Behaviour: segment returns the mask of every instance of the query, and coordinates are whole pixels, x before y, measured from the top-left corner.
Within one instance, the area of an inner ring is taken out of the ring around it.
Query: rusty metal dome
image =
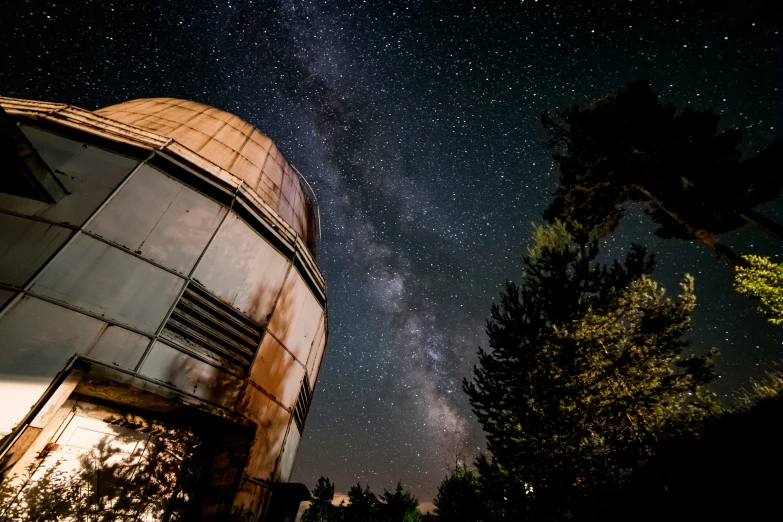
[[[308,245],[314,244],[315,224],[312,215],[312,203],[303,189],[298,171],[291,166],[269,137],[251,124],[232,114],[197,102],[172,98],[148,98],[128,101],[93,111],[98,115],[126,124],[141,128],[162,136],[172,139],[240,179],[285,220]]]

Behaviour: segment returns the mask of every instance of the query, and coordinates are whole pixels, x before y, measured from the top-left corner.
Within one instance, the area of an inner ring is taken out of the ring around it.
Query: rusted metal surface
[[[249,379],[263,389],[285,407],[289,409],[293,408],[299,389],[299,384],[305,373],[304,367],[272,336],[267,334],[262,341],[250,372]]]
[[[293,229],[294,234],[302,238],[310,254],[314,256],[320,237],[320,215],[310,186],[306,190],[300,182],[301,174],[291,165],[268,137],[250,124],[231,114],[196,102],[167,98],[133,100],[92,112],[69,105],[4,97],[0,96],[0,105],[8,114],[33,118],[88,132],[100,137],[141,147],[150,150],[164,150],[208,172],[222,182],[236,187],[247,186]]]
[[[270,139],[255,127],[236,116],[209,106],[190,101],[171,98],[150,98],[133,100],[97,110],[95,114],[170,138],[222,169],[242,180],[294,228],[297,234],[306,239],[315,235],[317,231],[308,229],[308,203],[297,173]]]

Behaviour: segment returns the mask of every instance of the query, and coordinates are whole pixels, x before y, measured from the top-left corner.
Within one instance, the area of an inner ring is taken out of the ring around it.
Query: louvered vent
[[[303,383],[295,405],[294,418],[295,421],[300,434],[303,432],[306,419],[312,397],[310,390],[308,376],[305,374]]]
[[[191,282],[186,289],[163,330],[163,335],[173,341],[201,351],[205,351],[246,371],[248,370],[261,339],[261,328],[240,313],[210,294],[206,290]]]

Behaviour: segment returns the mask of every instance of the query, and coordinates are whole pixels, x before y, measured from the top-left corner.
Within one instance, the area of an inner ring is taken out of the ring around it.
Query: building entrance
[[[194,468],[187,463],[193,463],[190,432],[157,426],[146,419],[83,400],[78,400],[30,468],[28,478],[14,493],[4,500],[5,518],[16,519],[18,515],[27,520],[31,515],[49,513],[58,519],[80,521],[121,520],[155,521],[179,518],[187,508],[192,495]]]

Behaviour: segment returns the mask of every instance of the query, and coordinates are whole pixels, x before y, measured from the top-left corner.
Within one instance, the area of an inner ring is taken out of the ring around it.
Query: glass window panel
[[[69,193],[65,198],[38,211],[37,215],[53,221],[77,225],[81,225],[101,204],[138,163],[137,160],[121,156],[117,154],[52,134],[32,127],[22,126],[23,131],[41,156]]]
[[[71,230],[61,227],[6,214],[0,214],[0,283],[22,287],[65,242],[71,234]]]
[[[278,480],[282,482],[288,482],[291,477],[299,444],[301,439],[301,435],[296,427],[292,426],[289,431],[280,461],[280,464],[278,470]]]
[[[276,306],[269,324],[269,329],[300,362],[306,361],[323,313],[322,308],[297,271],[292,269],[287,278],[280,297]]]
[[[289,261],[285,258],[234,213],[230,213],[220,228],[194,273],[194,278],[213,293],[260,324],[266,324],[268,318],[283,282]]]
[[[148,377],[174,386],[185,393],[228,407],[232,406],[236,401],[241,389],[243,382],[239,379],[191,356],[158,341],[154,345],[141,367],[139,373]]]
[[[86,352],[98,339],[107,323],[35,298],[25,297],[0,319],[0,434],[6,434],[24,417],[52,380],[74,354]]]
[[[52,264],[47,267],[33,286],[32,291],[112,319],[151,334],[155,332],[176,299],[184,283],[182,279],[129,254],[81,233],[64,249]]]
[[[168,177],[151,167],[144,164],[87,227],[89,231],[129,249],[166,267],[184,274],[188,274],[217,228],[227,209],[179,182]]]
[[[87,354],[90,358],[127,369],[134,370],[150,342],[149,338],[115,325],[109,325],[93,347]]]
[[[305,368],[295,360],[272,336],[268,334],[264,336],[250,372],[250,379],[257,384],[286,407],[291,408],[295,403],[301,384]]]
[[[266,480],[271,479],[280,452],[291,415],[285,410],[252,385],[247,385],[236,410],[253,420],[259,426],[251,451],[246,473],[250,476],[257,479]]]

